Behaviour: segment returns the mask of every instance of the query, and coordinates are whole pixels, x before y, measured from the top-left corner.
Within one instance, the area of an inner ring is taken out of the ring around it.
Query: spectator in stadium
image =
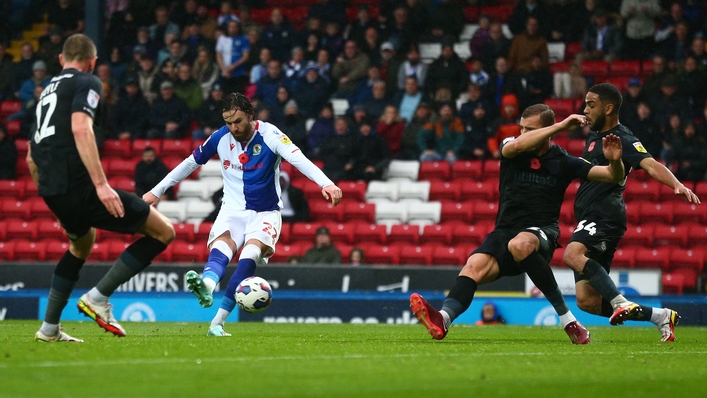
[[[58,55],[62,52],[63,46],[63,38],[61,28],[57,26],[50,29],[49,32],[49,40],[42,43],[37,53],[37,54],[47,65],[47,72],[50,76],[54,76],[61,71],[62,67],[59,63]]]
[[[366,77],[368,67],[370,63],[368,57],[364,54],[359,52],[355,41],[351,40],[346,40],[344,48],[344,53],[338,56],[331,72],[332,80],[336,82],[337,88],[336,96],[340,98],[345,98],[353,93],[358,83]]]
[[[290,80],[292,84],[298,79],[304,76],[306,67],[306,61],[304,58],[304,52],[301,46],[294,46],[291,51],[291,57],[285,65],[284,68],[285,72],[285,76]]]
[[[704,38],[696,34],[691,43],[690,49],[688,52],[688,56],[692,56],[696,59],[699,69],[704,71],[707,67],[707,53],[705,47],[705,42]]]
[[[480,107],[484,109],[485,118],[492,118],[494,114],[495,108],[488,100],[482,97],[482,89],[478,84],[472,83],[467,84],[467,95],[468,99],[461,106],[459,110],[458,115],[467,126],[474,117],[473,115],[476,109]]]
[[[343,180],[351,180],[354,176],[354,172],[355,160],[358,155],[358,149],[356,139],[353,134],[349,133],[349,122],[347,117],[343,116],[339,116],[335,118],[334,127],[334,134],[327,135],[322,141],[319,152],[320,158],[324,161],[323,172],[335,182]]]
[[[682,135],[677,138],[673,145],[677,166],[676,177],[682,181],[686,180],[694,183],[704,180],[707,169],[707,159],[704,154],[707,153],[707,144],[704,138],[696,134],[696,126],[692,123],[687,123],[684,128]]]
[[[180,63],[184,54],[182,44],[178,40],[178,36],[174,34],[170,33],[165,35],[165,40],[164,45],[158,52],[157,59],[157,63],[161,65],[167,60],[169,60],[175,65]],[[173,42],[177,41],[177,43]]]
[[[400,155],[402,142],[402,137],[405,126],[405,121],[401,118],[395,105],[388,105],[378,120],[375,131],[386,143],[391,157],[396,158]]]
[[[471,69],[469,75],[469,81],[483,87],[488,83],[489,77],[488,73],[483,69],[483,64],[480,58],[472,56],[468,61],[471,65]]]
[[[692,114],[686,98],[677,91],[677,81],[673,76],[662,81],[659,94],[655,96],[648,96],[651,106],[654,111],[655,122],[659,125],[663,125],[668,124],[670,115],[675,114],[679,115],[681,120],[685,121],[692,119]]]
[[[168,81],[174,83],[177,79],[178,69],[174,63],[170,60],[166,60],[160,67],[152,82],[150,91],[158,93],[163,82]]]
[[[143,26],[137,29],[136,34],[136,42],[127,46],[127,47],[124,51],[126,55],[135,54],[136,52],[149,54],[155,60],[160,49],[160,45],[164,42],[156,42],[150,38],[149,27]]]
[[[547,37],[548,41],[553,42],[560,42],[567,43],[580,41],[583,33],[583,25],[573,22],[579,20],[578,7],[575,1],[571,0],[554,0],[548,7],[548,27],[549,33]],[[569,24],[568,21],[574,21]]]
[[[380,36],[378,31],[375,27],[371,27],[366,30],[363,43],[358,45],[361,51],[369,57],[370,63],[372,65],[379,66],[382,60],[380,51],[381,41]]]
[[[411,44],[406,54],[406,61],[403,62],[399,69],[397,77],[397,86],[399,90],[404,90],[405,86],[405,79],[410,76],[416,77],[419,88],[424,91],[429,68],[426,63],[422,62],[419,47],[415,44]]]
[[[357,248],[353,248],[349,254],[349,264],[352,266],[357,266],[364,265],[365,263],[365,254],[363,250],[363,249],[356,247]]]
[[[680,142],[680,138],[683,134],[683,121],[678,114],[671,114],[667,125],[662,125],[661,127],[663,139],[663,146],[661,150],[660,158],[665,161],[665,164],[672,165],[676,158],[675,153],[675,145]]]
[[[626,58],[633,59],[640,59],[644,58],[651,53],[654,42],[655,26],[655,20],[661,13],[661,6],[659,0],[623,0],[621,3],[620,15],[624,19],[625,33],[625,44],[623,48],[623,53]]]
[[[67,37],[76,33],[80,33],[84,31],[84,10],[78,5],[73,3],[69,0],[58,0],[48,7],[47,14],[48,16],[47,23],[60,27],[62,29],[64,37]]]
[[[605,10],[598,9],[594,13],[592,19],[592,23],[585,29],[581,44],[581,51],[576,57],[577,62],[588,60],[601,60],[609,62],[618,57],[621,52],[623,44],[623,40],[620,28],[614,22],[609,23],[608,16]]]
[[[307,135],[307,156],[312,159],[322,159],[321,146],[328,136],[335,134],[334,133],[334,115],[331,103],[328,103],[321,108],[318,116]]]
[[[45,62],[41,60],[37,60],[33,66],[33,76],[23,82],[19,90],[18,99],[22,101],[24,106],[29,101],[34,99],[34,95],[35,87],[39,85],[46,87],[49,83],[52,76],[48,76],[46,72],[47,67]]]
[[[26,42],[21,45],[20,60],[13,65],[10,80],[11,88],[16,97],[19,97],[19,91],[22,84],[27,80],[33,77],[34,72],[33,69],[36,62],[40,60],[40,59],[35,53],[31,44]]]
[[[493,135],[487,139],[487,147],[493,159],[500,159],[500,146],[503,140],[510,137],[516,137],[520,135],[519,116],[519,107],[517,97],[513,94],[505,94],[501,102],[501,114],[492,125],[491,131]]]
[[[424,32],[417,32],[413,31],[411,22],[408,17],[407,8],[403,6],[398,6],[393,12],[393,17],[391,23],[389,24],[384,32],[384,39],[392,44],[394,48],[397,52],[401,52],[410,47],[410,45],[419,41],[419,36]]]
[[[218,26],[223,26],[231,21],[235,21],[240,23],[240,18],[236,14],[233,8],[231,0],[220,1],[219,12],[217,16],[216,21]]]
[[[619,116],[622,121],[628,123],[628,121],[636,119],[637,115],[637,108],[640,102],[645,101],[646,99],[641,90],[641,83],[639,78],[634,77],[629,79],[629,81],[626,90],[622,95],[622,104]],[[630,129],[634,132],[638,131],[635,129]]]
[[[169,170],[156,153],[155,149],[151,147],[146,147],[142,153],[142,159],[136,166],[134,179],[135,181],[135,194],[140,197],[151,190],[155,186],[169,173]],[[171,187],[159,198],[163,201],[173,197],[174,193]]]
[[[395,57],[395,51],[391,43],[387,42],[382,43],[380,48],[379,65],[381,79],[386,82],[386,84],[390,95],[398,91],[398,86],[397,82],[399,69],[401,65],[401,61]]]
[[[373,131],[373,125],[370,118],[364,118],[358,125],[358,135],[357,139],[358,151],[358,155],[355,160],[355,164],[354,173],[355,179],[362,179],[367,182],[381,179],[384,171],[390,162],[391,157],[388,145],[384,139]]]
[[[534,18],[543,30],[540,34],[544,36],[547,29],[549,29],[549,22],[548,20],[549,14],[543,2],[536,0],[519,0],[509,19],[508,26],[512,34],[516,36],[524,32],[527,26],[527,22],[529,18]]]
[[[320,39],[318,35],[314,32],[310,32],[306,38],[304,45],[304,57],[307,62],[316,62],[320,49]]]
[[[297,102],[291,99],[287,101],[284,107],[283,116],[281,121],[273,120],[273,123],[279,126],[280,130],[289,137],[292,142],[306,154],[307,148],[307,144],[306,119],[299,112]]]
[[[492,22],[489,27],[489,40],[484,45],[479,55],[482,59],[485,70],[490,71],[495,70],[496,66],[496,62],[499,57],[506,59],[510,51],[512,41],[503,34],[502,24],[498,22]],[[476,55],[473,52],[472,55]]]
[[[656,55],[652,57],[652,73],[645,79],[643,87],[644,94],[649,98],[654,97],[659,95],[663,80],[668,78],[673,75],[667,68],[665,56],[660,55]]]
[[[431,64],[427,75],[426,84],[427,91],[433,94],[441,87],[444,86],[451,88],[453,99],[457,98],[461,91],[467,84],[469,80],[468,70],[465,64],[453,49],[454,42],[447,40],[442,45],[442,51],[440,57],[434,60]]]
[[[298,79],[295,85],[294,93],[294,97],[298,104],[300,112],[305,119],[316,118],[322,108],[328,101],[330,94],[330,86],[329,81],[319,75],[318,69],[315,64],[311,63],[306,67],[304,76]]]
[[[263,42],[263,46],[271,49],[273,58],[282,62],[286,62],[291,49],[296,43],[297,33],[295,29],[289,22],[285,20],[281,10],[278,8],[273,8],[271,12],[270,24],[262,31],[261,39]]]
[[[450,86],[444,85],[437,88],[435,92],[431,93],[431,103],[432,107],[438,109],[443,105],[447,103],[454,103],[455,99]]]
[[[132,77],[127,79],[124,87],[112,113],[111,134],[111,138],[118,139],[131,139],[144,137],[145,132],[145,128],[147,124],[147,119],[150,109],[150,105],[143,96],[136,78]]]
[[[116,47],[120,48],[122,52],[127,45],[132,45],[134,41],[132,41],[138,26],[131,10],[127,9],[115,10],[110,16],[106,33],[106,43],[109,48]],[[127,51],[124,55],[130,55]]]
[[[196,116],[196,120],[199,126],[199,128],[193,131],[192,136],[193,140],[205,139],[224,125],[221,111],[224,92],[221,84],[217,82],[211,88],[209,98],[203,102]]]
[[[346,10],[344,2],[340,0],[316,0],[315,4],[311,5],[309,10],[308,17],[309,18],[315,17],[321,20],[323,24],[330,22],[336,22],[341,27],[345,27],[347,21]]]
[[[505,94],[515,92],[518,85],[515,74],[509,70],[507,60],[505,57],[500,57],[496,60],[494,72],[489,78],[484,95],[487,99],[491,101],[499,108],[501,104],[502,98]]]
[[[192,76],[192,70],[191,65],[187,63],[183,63],[178,68],[178,78],[174,83],[174,91],[177,96],[185,101],[190,111],[195,112],[199,109],[203,101],[203,95],[201,86]]]
[[[492,302],[488,302],[483,305],[481,312],[481,319],[475,323],[478,325],[501,325],[505,324],[505,321],[498,311],[497,306]]]
[[[209,96],[212,87],[219,77],[219,67],[214,61],[211,51],[206,47],[199,48],[197,57],[193,64],[192,71],[192,78],[200,85],[202,92],[202,97],[205,101]]]
[[[308,203],[304,192],[300,189],[291,185],[289,174],[285,171],[280,171],[280,175],[281,199],[283,203],[283,207],[281,210],[282,222],[292,223],[297,222],[310,222]]]
[[[466,127],[464,135],[464,140],[460,152],[459,157],[463,159],[483,159],[487,157],[488,153],[487,141],[489,136],[492,134],[488,116],[482,102],[478,101],[475,108],[471,111],[471,119],[465,122]],[[474,102],[470,102],[463,105],[468,104],[473,106]]]
[[[624,119],[619,119],[636,135],[643,145],[643,146],[655,159],[661,159],[663,144],[663,135],[660,129],[656,124],[652,116],[650,105],[644,101],[640,101],[637,106],[635,117]]]
[[[168,7],[160,6],[155,9],[155,15],[156,23],[149,27],[149,37],[156,43],[165,43],[165,37],[169,34],[173,34],[175,38],[180,36],[180,29],[178,25],[169,20],[169,12]]]
[[[345,40],[339,26],[337,22],[328,22],[325,26],[324,33],[320,40],[320,47],[325,50],[333,57],[337,57],[341,54],[344,49],[345,45]]]
[[[163,81],[160,86],[160,95],[153,103],[148,118],[150,124],[147,134],[147,138],[181,138],[184,132],[191,122],[192,118],[188,107],[185,101],[174,95],[173,83],[169,81]]]
[[[417,139],[420,132],[424,127],[432,118],[432,112],[429,105],[422,101],[418,106],[412,119],[406,126],[402,133],[401,142],[401,149],[397,158],[403,160],[419,160],[420,152]]]
[[[0,122],[0,180],[12,180],[16,179],[16,169],[18,157],[17,149],[14,140],[10,139],[5,125]]]
[[[260,62],[260,55],[261,51],[264,47],[261,38],[261,34],[260,29],[255,28],[251,28],[247,30],[242,31],[246,32],[248,43],[249,41],[250,50],[248,60],[245,65],[247,70],[250,71],[256,65]]]
[[[391,102],[387,95],[386,86],[385,82],[380,80],[375,82],[372,88],[372,97],[366,100],[361,104],[367,115],[373,119],[378,119],[383,113],[386,107],[391,104]]]
[[[0,102],[12,95],[12,91],[10,81],[11,76],[14,63],[13,64],[12,56],[6,53],[6,47],[4,43],[0,39]]]
[[[678,92],[685,96],[691,108],[691,113],[695,116],[699,115],[705,104],[704,87],[707,87],[707,75],[705,71],[698,68],[698,63],[694,56],[688,55],[685,59],[677,76]]]
[[[264,105],[270,107],[276,106],[278,101],[277,96],[278,87],[283,86],[289,86],[288,82],[284,74],[280,61],[276,59],[273,59],[269,61],[267,69],[267,74],[260,79],[257,84],[256,94],[261,98]]]
[[[456,160],[463,143],[465,130],[464,124],[460,118],[455,115],[455,107],[451,103],[443,105],[439,108],[439,116],[434,120],[426,124],[420,132],[418,136],[418,145],[422,152],[420,156],[420,161],[433,161],[446,160],[452,163]]]
[[[512,41],[508,57],[508,65],[509,69],[519,74],[524,74],[531,70],[532,57],[536,55],[540,57],[542,68],[549,68],[549,56],[546,39],[540,34],[538,18],[533,17],[529,17],[526,24],[526,28],[524,32],[516,35]]]
[[[152,103],[158,94],[153,88],[153,83],[160,70],[155,66],[153,58],[147,53],[141,55],[139,63],[140,68],[137,72],[138,83],[140,89],[148,102]]]
[[[309,264],[341,264],[341,254],[337,248],[333,245],[329,229],[323,226],[317,229],[315,239],[315,243],[313,247],[307,250],[302,258],[302,263]]]
[[[272,59],[270,48],[262,47],[258,55],[259,63],[252,66],[250,73],[250,84],[257,84],[263,77],[267,75],[268,71],[268,65]]]
[[[110,74],[119,87],[123,85],[126,78],[128,65],[122,58],[122,53],[118,47],[113,47],[110,51],[109,59],[107,64],[109,68]],[[132,67],[135,68],[136,64],[133,64]]]
[[[242,35],[239,22],[235,20],[230,20],[227,26],[226,33],[218,38],[216,46],[216,60],[221,71],[221,76],[227,92],[243,92],[245,86],[248,80],[248,71],[246,65],[250,55],[250,43],[246,37]]]
[[[474,57],[480,58],[482,54],[482,50],[484,46],[490,39],[489,30],[491,23],[489,16],[485,14],[479,15],[478,27],[469,42],[469,46],[470,54]]]
[[[190,24],[197,22],[197,0],[184,0],[180,6],[175,6],[170,17],[172,21],[178,24],[181,29],[187,28]]]
[[[691,44],[691,40],[689,36],[688,26],[686,22],[681,21],[676,24],[673,31],[666,40],[661,43],[660,48],[660,52],[665,55],[669,63],[669,70],[675,70],[680,63],[683,62],[687,54],[690,50]]]
[[[553,78],[548,68],[542,68],[540,57],[535,54],[531,59],[531,69],[522,78],[525,82],[524,89],[519,94],[521,98],[521,107],[526,108],[531,105],[541,103],[546,99],[549,98],[553,89]]]
[[[376,82],[381,81],[380,74],[380,70],[378,66],[370,64],[367,69],[367,79],[364,80],[358,83],[353,94],[348,97],[349,106],[351,107],[362,103],[370,99],[373,95],[372,88]]]
[[[203,36],[200,25],[195,21],[188,24],[182,36],[182,40],[186,50],[184,57],[188,60],[195,60],[198,56],[199,48],[215,48],[215,42]]]
[[[21,137],[25,138],[32,139],[34,133],[37,129],[36,115],[36,111],[42,93],[45,87],[41,85],[35,87],[33,100],[28,101],[26,105],[23,108],[23,113],[18,112],[18,120],[20,120],[20,134],[17,138]],[[13,114],[6,119],[9,122],[14,116]]]
[[[410,76],[406,78],[404,91],[400,91],[393,97],[392,104],[398,107],[400,116],[406,123],[411,121],[415,112],[423,97],[423,95],[419,88],[417,79],[413,76]]]
[[[320,49],[317,56],[316,64],[318,68],[320,76],[324,77],[331,82],[332,81],[331,76],[331,66],[329,53],[325,49]]]
[[[361,48],[364,48],[365,36],[369,28],[376,28],[375,23],[371,20],[371,16],[367,5],[359,5],[356,16],[356,20],[349,25],[348,30],[348,39],[354,40]]]
[[[553,87],[555,98],[572,99],[583,99],[587,92],[587,83],[586,78],[582,75],[580,65],[574,62],[568,66],[568,72],[556,72],[553,76]]]
[[[215,207],[213,211],[203,219],[203,222],[209,222],[214,223],[221,209],[224,192],[223,187],[216,191],[212,195],[211,200]]]
[[[430,10],[429,24],[430,36],[440,42],[446,36],[451,36],[456,40],[462,32],[465,22],[465,18],[463,10],[461,6],[458,2],[451,0],[442,0],[441,2],[433,3]]]
[[[217,30],[218,24],[216,18],[215,18],[209,14],[209,10],[207,6],[203,4],[198,4],[196,12],[196,22],[200,25],[201,29],[201,33],[207,38],[211,40],[216,40],[215,31]]]
[[[676,25],[680,22],[687,23],[684,16],[681,4],[677,1],[670,4],[669,13],[663,13],[659,25],[660,25],[654,36],[656,42],[660,46],[662,42],[668,38],[675,31]]]
[[[303,27],[299,30],[297,40],[298,45],[306,49],[307,47],[309,37],[313,35],[317,38],[317,46],[322,33],[322,28],[320,19],[317,17],[307,18]]]

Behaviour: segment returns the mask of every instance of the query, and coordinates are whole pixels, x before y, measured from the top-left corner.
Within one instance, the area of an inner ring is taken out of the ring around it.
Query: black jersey
[[[563,148],[552,144],[549,150],[540,157],[531,152],[521,153],[512,158],[502,158],[501,163],[499,192],[500,196],[499,207],[496,223],[496,228],[518,229],[532,227],[545,227],[554,226],[557,234],[554,238],[559,236],[557,225],[561,207],[566,189],[572,180],[576,178],[586,178],[592,165],[580,158],[569,155]],[[506,139],[502,145],[506,144],[511,139]]]
[[[65,69],[50,82],[41,94],[36,113],[37,131],[30,137],[32,157],[38,167],[39,175],[39,196],[50,196],[66,193],[70,188],[92,183],[90,177],[79,155],[72,130],[71,117],[74,112],[84,112],[95,120],[102,92],[102,86],[98,77],[73,69]]]
[[[624,125],[620,124],[605,133],[600,133],[593,131],[589,134],[582,157],[594,165],[605,166],[610,164],[603,154],[602,138],[609,134],[613,134],[620,137],[623,149],[622,160],[627,178],[632,169],[639,169],[641,160],[652,157],[643,146],[637,137]],[[615,184],[593,181],[583,180],[577,193],[575,201],[575,215],[578,220],[582,219],[585,213],[591,206],[596,209],[603,209],[612,219],[617,213],[625,213],[625,208],[622,196],[625,186],[625,180],[621,183]]]

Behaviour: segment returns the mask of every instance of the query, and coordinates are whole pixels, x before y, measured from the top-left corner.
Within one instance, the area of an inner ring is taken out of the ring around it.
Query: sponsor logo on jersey
[[[235,144],[231,143],[230,146],[230,150],[233,150],[235,146]]]
[[[256,156],[260,154],[262,150],[262,146],[259,144],[255,144],[253,148],[253,155]]]
[[[588,148],[587,149],[588,152],[590,152],[594,149],[595,145],[595,142],[591,142]]]
[[[641,142],[634,142],[633,145],[638,152],[643,153],[647,153],[647,151],[644,147]]]
[[[100,101],[100,96],[97,92],[92,89],[90,89],[87,96],[87,102],[90,107],[95,109],[98,105],[99,99]]]
[[[227,159],[223,161],[223,166],[224,170],[227,170],[230,166],[231,164],[229,160]]]
[[[283,134],[280,138],[280,140],[283,144],[288,145],[292,144],[291,140],[285,135]]]

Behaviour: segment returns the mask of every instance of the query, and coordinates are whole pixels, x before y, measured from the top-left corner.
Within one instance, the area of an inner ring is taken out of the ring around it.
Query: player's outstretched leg
[[[420,322],[428,331],[433,338],[437,340],[443,340],[448,331],[448,326],[442,314],[432,306],[420,295],[414,292],[410,297],[410,306],[413,313]]]
[[[228,316],[234,310],[236,305],[235,298],[236,287],[246,278],[255,275],[256,263],[261,259],[261,250],[257,245],[248,243],[243,249],[240,256],[236,270],[229,281],[223,298],[220,307],[212,321],[206,336],[232,336],[223,330],[223,326]]]
[[[64,332],[62,327],[59,325],[58,329],[56,334],[50,336],[46,335],[40,330],[36,332],[35,337],[35,341],[46,342],[77,342],[81,343],[85,341],[84,340],[73,337]]]
[[[211,289],[210,290],[196,271],[189,270],[185,276],[186,283],[189,291],[193,293],[196,297],[200,305],[204,308],[208,308],[212,306],[213,302],[213,297]]]
[[[649,321],[655,324],[661,335],[661,341],[666,342],[671,342],[675,340],[675,335],[674,331],[675,327],[679,322],[680,318],[679,314],[675,311],[667,308],[655,308],[643,305],[637,305],[640,307],[640,311],[634,311],[625,319],[636,321]]]

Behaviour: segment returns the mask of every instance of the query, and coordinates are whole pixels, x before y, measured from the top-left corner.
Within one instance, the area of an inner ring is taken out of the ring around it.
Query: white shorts
[[[229,230],[231,238],[239,250],[248,240],[255,239],[261,242],[270,248],[263,255],[264,258],[270,258],[275,252],[275,247],[280,235],[282,222],[280,211],[278,210],[262,212],[258,212],[251,210],[234,210],[226,207],[222,207],[211,229],[207,243],[207,247],[217,238]]]

